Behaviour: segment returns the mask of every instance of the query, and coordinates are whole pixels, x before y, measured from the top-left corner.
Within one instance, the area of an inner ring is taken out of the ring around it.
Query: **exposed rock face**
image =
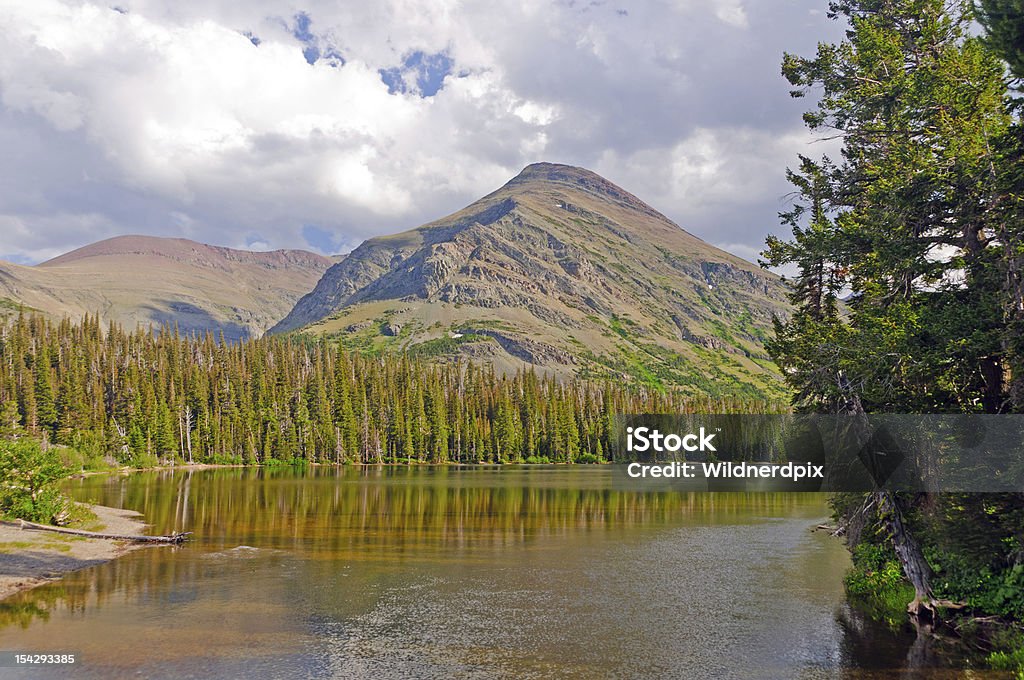
[[[484,336],[493,338],[502,349],[510,355],[528,364],[539,366],[557,364],[566,365],[579,363],[577,359],[570,353],[554,346],[532,340],[515,334],[487,329],[463,329],[464,333]]]
[[[97,242],[30,268],[0,261],[0,298],[6,298],[8,311],[21,304],[56,317],[99,313],[103,321],[115,321],[133,329],[138,324],[157,327],[177,325],[181,333],[223,333],[228,341],[261,334],[287,313],[302,294],[308,292],[327,268],[339,260],[300,250],[253,252],[206,245],[188,240],[137,236],[124,236]]]
[[[380,343],[363,330],[345,333],[367,319],[376,319],[376,337],[398,338],[388,327],[404,328],[401,340],[384,346],[409,349],[452,333],[493,340],[484,344],[457,338],[444,345],[451,353],[488,360],[502,369],[531,366],[566,374],[607,375],[668,383],[705,384],[710,380],[738,380],[765,394],[777,386],[777,377],[766,362],[762,342],[770,327],[772,313],[786,313],[785,291],[777,277],[694,237],[633,195],[589,171],[569,166],[542,163],[529,166],[502,188],[454,214],[411,231],[369,240],[327,271],[313,290],[272,331],[280,332],[304,329],[317,333],[342,334],[348,342]]]

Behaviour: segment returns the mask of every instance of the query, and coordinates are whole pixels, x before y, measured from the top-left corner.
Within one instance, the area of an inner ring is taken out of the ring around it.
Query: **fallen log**
[[[22,520],[16,522],[2,521],[0,524],[17,527],[23,530],[45,531],[91,538],[114,540],[121,540],[146,543],[173,544],[182,544],[193,532],[176,532],[170,535],[164,536],[107,534],[63,528],[54,526],[39,524]]]
[[[812,527],[811,531],[827,531],[831,537],[837,537],[845,534],[846,527],[841,525],[834,526],[823,524]]]

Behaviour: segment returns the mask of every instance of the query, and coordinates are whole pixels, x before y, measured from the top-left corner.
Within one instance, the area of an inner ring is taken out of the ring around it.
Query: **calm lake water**
[[[842,543],[809,529],[829,515],[823,496],[814,494],[643,493],[614,491],[608,468],[582,466],[573,468],[400,468],[228,469],[144,473],[77,480],[68,488],[77,499],[141,511],[156,533],[192,530],[195,539],[182,547],[149,547],[0,603],[0,650],[74,651],[81,657],[75,668],[41,671],[32,677],[643,677],[730,678],[905,677],[904,666],[946,667],[943,676],[956,677],[964,661],[866,620],[845,604],[841,578],[850,563]]]

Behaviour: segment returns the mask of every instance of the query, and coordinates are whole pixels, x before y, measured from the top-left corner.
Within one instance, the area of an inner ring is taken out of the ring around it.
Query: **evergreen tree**
[[[822,92],[816,110],[804,115],[810,129],[842,136],[842,163],[802,161],[801,171],[790,174],[805,202],[783,216],[790,223],[809,216],[808,227],[795,226],[792,243],[770,242],[766,257],[771,264],[795,264],[801,269],[794,294],[799,313],[781,328],[775,357],[783,367],[800,362],[800,350],[829,369],[812,384],[800,368],[788,376],[804,402],[832,403],[855,396],[866,408],[898,411],[1001,410],[1006,392],[999,365],[1004,326],[999,291],[992,285],[998,276],[998,250],[985,209],[993,200],[993,143],[1009,127],[1001,65],[968,30],[971,9],[962,1],[948,6],[941,0],[867,0],[832,4],[832,15],[849,21],[848,39],[839,45],[820,44],[816,58],[784,57],[783,72],[800,96],[813,87]],[[849,320],[839,322],[819,308],[844,286],[852,291]]]
[[[830,3],[830,17],[848,22],[847,39],[838,45],[821,44],[814,59],[785,55],[782,71],[800,97],[810,88],[821,92],[817,107],[803,117],[811,129],[843,140],[841,161],[804,159],[790,177],[800,196],[793,210],[780,216],[793,232],[792,240],[769,239],[765,259],[771,265],[795,265],[798,270],[791,297],[797,310],[789,320],[776,323],[776,337],[768,347],[795,392],[794,402],[801,409],[858,415],[867,412],[1002,412],[1022,409],[1024,389],[1014,389],[1024,375],[1024,299],[1020,219],[1021,158],[1000,61],[969,29],[972,13],[968,3],[937,0],[851,0]],[[955,494],[911,496],[879,491],[867,502],[836,498],[839,513],[869,528],[849,531],[851,542],[889,542],[917,593],[912,607],[934,608],[932,569],[1004,569],[1024,547],[1019,530],[992,523],[985,515],[997,508],[1018,518],[1021,496],[1003,495],[984,500]],[[840,291],[850,291],[846,313],[839,313],[835,300]],[[1007,571],[991,578],[991,584],[1013,576]],[[942,595],[964,598],[955,588]]]
[[[986,32],[986,42],[993,51],[1006,61],[1015,77],[1019,79],[1024,78],[1024,0],[979,0],[975,7],[978,20],[984,27]]]
[[[49,349],[44,340],[41,350],[34,359],[33,368],[33,379],[36,410],[36,416],[38,427],[47,431],[52,431],[58,420],[51,375],[51,366]]]

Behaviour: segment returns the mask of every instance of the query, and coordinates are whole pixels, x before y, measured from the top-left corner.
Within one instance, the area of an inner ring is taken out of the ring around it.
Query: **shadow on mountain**
[[[176,323],[180,334],[201,336],[210,331],[215,337],[222,332],[226,341],[235,342],[247,339],[251,336],[249,328],[242,324],[214,317],[209,311],[187,302],[168,300],[157,300],[156,303],[161,307],[151,306],[144,307],[155,326],[164,326],[172,330]]]

